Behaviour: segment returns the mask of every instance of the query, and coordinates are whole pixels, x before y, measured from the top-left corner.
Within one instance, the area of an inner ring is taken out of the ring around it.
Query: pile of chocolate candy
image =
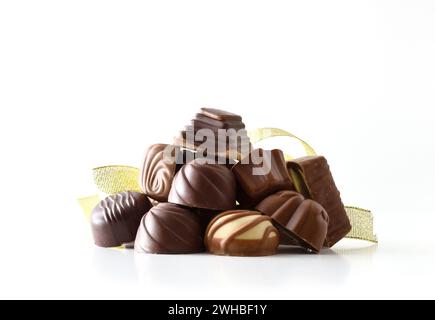
[[[109,196],[100,202],[92,212],[91,225],[96,245],[104,247],[134,246],[135,252],[161,254],[186,254],[207,251],[213,254],[241,256],[259,256],[275,254],[279,245],[291,245],[305,248],[307,252],[317,253],[324,247],[331,247],[348,234],[352,228],[325,158],[321,156],[306,157],[286,162],[282,150],[252,149],[241,117],[222,110],[203,108],[174,141],[173,145],[155,144],[146,150],[139,179],[143,193],[128,191]],[[199,139],[191,141],[187,137],[205,129],[214,136],[201,134]],[[204,139],[211,139],[216,147],[203,149]],[[238,131],[235,137],[225,132]]]

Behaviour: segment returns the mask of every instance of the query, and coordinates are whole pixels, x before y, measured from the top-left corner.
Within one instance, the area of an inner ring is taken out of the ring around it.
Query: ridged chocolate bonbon
[[[136,234],[141,220],[145,213],[151,208],[151,204],[148,198],[143,194],[135,192],[124,192],[110,196],[100,202],[93,210],[91,216],[91,226],[94,239],[96,245],[102,247],[116,247],[128,244],[135,240]]]
[[[189,207],[196,208],[214,210],[227,210],[235,208],[236,204],[236,182],[233,174],[226,166],[214,164],[203,164],[200,158],[183,166],[176,175],[173,182],[168,199],[169,202]]]
[[[329,217],[329,222],[328,231],[325,243],[326,246],[331,247],[348,234],[351,229],[351,225],[340,196],[340,193],[336,186],[326,159],[322,156],[311,156],[294,160],[287,163],[288,169],[293,179],[296,190],[305,196],[305,198],[311,199],[319,203],[326,211]]]
[[[293,190],[293,185],[290,176],[287,170],[283,152],[277,149],[271,151],[260,149],[256,149],[245,159],[234,166],[232,170],[238,183],[238,188],[237,201],[245,208],[252,208],[266,197],[278,191],[285,190]],[[265,172],[261,172],[262,167]],[[255,172],[255,170],[260,170],[259,172]]]
[[[268,197],[255,207],[257,210],[271,217],[276,223],[281,235],[281,243],[288,244],[287,240],[292,240],[303,247],[315,252],[319,252],[323,247],[328,229],[328,223],[329,219],[325,209],[315,201],[306,199],[299,193],[292,191],[281,191]]]
[[[208,251],[213,254],[219,255],[242,256],[263,256],[272,255],[276,253],[279,243],[279,234],[277,229],[272,225],[271,220],[268,216],[261,215],[259,212],[243,210],[225,211],[213,219],[210,223],[206,232],[205,241]]]
[[[221,158],[227,158],[231,160],[236,159],[241,159],[250,152],[251,148],[245,125],[242,121],[241,116],[222,110],[209,108],[202,108],[201,110],[186,128],[181,132],[179,136],[175,138],[175,144],[182,147],[195,150],[202,154],[209,156],[217,156]],[[205,136],[199,136],[200,129]]]
[[[141,220],[135,243],[135,251],[139,253],[170,254],[181,254],[196,253],[204,251],[203,236],[203,229],[196,213],[190,209],[173,204],[167,203],[161,203],[150,210]]]

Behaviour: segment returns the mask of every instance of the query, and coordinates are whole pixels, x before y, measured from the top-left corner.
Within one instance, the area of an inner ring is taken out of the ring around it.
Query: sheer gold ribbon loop
[[[378,242],[377,237],[374,233],[373,222],[374,221],[373,214],[368,210],[350,206],[346,206],[345,208],[351,224],[352,229],[346,238],[356,239],[368,241],[376,243]],[[282,129],[276,128],[259,128],[247,133],[253,145],[265,139],[276,137],[289,137],[295,139],[300,142],[308,156],[313,156],[317,155],[313,147],[312,147],[305,141],[293,134]],[[286,161],[292,160],[293,156],[286,153],[285,154]]]
[[[316,154],[315,150],[305,141],[291,133],[279,128],[259,128],[249,132],[248,131],[248,135],[252,144],[255,144],[263,140],[274,137],[288,137],[293,138],[300,142],[306,152],[307,156],[315,156]],[[286,161],[291,161],[294,157],[286,153],[285,154]]]

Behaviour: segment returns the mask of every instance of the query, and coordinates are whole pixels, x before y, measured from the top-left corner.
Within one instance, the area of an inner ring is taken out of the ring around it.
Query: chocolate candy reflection
[[[351,228],[350,222],[341,199],[340,194],[336,186],[328,165],[327,160],[322,156],[313,156],[311,157],[306,157],[294,160],[287,163],[288,170],[292,177],[297,191],[304,195],[305,198],[314,200],[320,204],[326,211],[329,217],[329,223],[325,245],[331,247],[343,238],[350,232]]]
[[[139,253],[172,254],[180,254],[195,253],[204,251],[203,238],[203,230],[198,215],[190,209],[181,207],[174,204],[166,203],[161,203],[150,210],[143,218],[140,224],[135,243],[135,251]]]
[[[327,234],[329,218],[325,210],[321,205],[314,201],[305,199],[302,195],[292,191],[281,191],[264,199],[261,203],[256,206],[257,210],[271,217],[276,223],[281,235],[281,243],[286,244],[296,244],[315,252],[319,252],[322,248]]]
[[[206,246],[210,253],[219,255],[242,256],[261,256],[272,255],[276,253],[279,242],[279,237],[278,230],[273,226],[269,217],[261,215],[259,212],[242,210],[234,210],[225,212],[215,217],[209,225],[206,234]]]
[[[151,207],[149,199],[143,194],[135,192],[124,192],[110,196],[100,202],[94,209],[91,216],[91,226],[94,239],[96,245],[102,247],[116,247],[130,243],[135,239],[138,227],[143,216]]]

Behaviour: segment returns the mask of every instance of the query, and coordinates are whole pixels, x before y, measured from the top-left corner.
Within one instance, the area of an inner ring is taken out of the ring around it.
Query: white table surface
[[[220,257],[206,254],[184,255],[158,255],[136,254],[131,250],[102,249],[94,246],[86,223],[81,216],[71,220],[78,224],[61,234],[65,240],[39,245],[24,241],[12,242],[3,249],[0,279],[0,298],[76,298],[171,299],[267,299],[340,298],[434,298],[433,286],[435,282],[435,259],[431,229],[434,219],[430,214],[421,214],[427,221],[418,231],[416,223],[403,224],[398,221],[383,221],[382,216],[375,220],[384,228],[378,228],[380,243],[376,245],[354,240],[344,240],[332,250],[326,250],[318,255],[303,254],[296,250],[282,250],[277,256],[255,258]],[[387,233],[388,226],[394,226],[395,233]]]

